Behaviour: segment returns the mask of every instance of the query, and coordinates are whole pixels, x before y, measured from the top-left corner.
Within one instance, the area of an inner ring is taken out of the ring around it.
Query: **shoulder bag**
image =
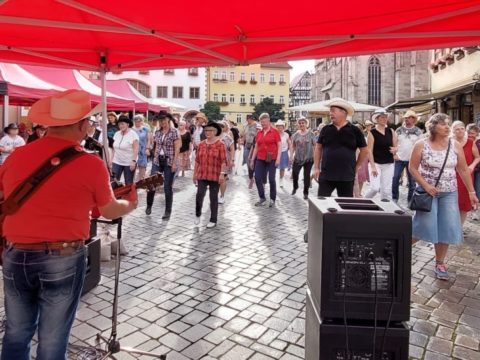
[[[409,209],[412,210],[427,212],[430,212],[431,210],[433,198],[430,194],[420,187],[417,186],[414,191],[411,199],[409,203]],[[434,186],[436,187],[438,184],[442,174],[447,161],[451,145],[451,141],[449,139],[449,143],[447,149],[446,155],[441,169]]]

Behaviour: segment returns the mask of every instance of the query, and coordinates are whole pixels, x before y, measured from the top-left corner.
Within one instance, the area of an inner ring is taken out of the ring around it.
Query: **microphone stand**
[[[98,333],[96,339],[97,346],[93,347],[75,347],[82,348],[77,355],[79,359],[88,360],[104,360],[121,351],[134,354],[144,355],[163,360],[167,359],[166,354],[157,354],[130,347],[121,346],[120,342],[117,338],[118,292],[120,265],[120,245],[122,233],[122,217],[112,220],[107,220],[97,219],[97,222],[108,224],[117,224],[117,241],[116,255],[114,289],[112,309],[112,324],[110,336],[107,338]],[[106,344],[105,348],[100,348],[100,342],[102,341]]]

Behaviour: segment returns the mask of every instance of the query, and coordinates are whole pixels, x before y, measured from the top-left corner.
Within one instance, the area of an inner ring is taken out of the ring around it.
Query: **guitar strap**
[[[35,191],[39,189],[42,184],[62,167],[75,159],[86,154],[82,147],[79,145],[66,147],[65,148],[56,153],[40,165],[34,172],[15,188],[5,201],[1,205],[1,212],[2,216],[11,215],[16,212]]]

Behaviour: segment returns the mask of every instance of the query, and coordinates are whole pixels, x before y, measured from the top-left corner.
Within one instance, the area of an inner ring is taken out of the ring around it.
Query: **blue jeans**
[[[260,199],[265,199],[264,180],[268,174],[269,181],[270,185],[270,199],[274,201],[276,200],[276,179],[275,181],[276,172],[275,161],[270,161],[268,164],[265,160],[255,159],[255,172],[254,170],[255,177],[255,181]]]
[[[135,171],[136,170],[132,171],[129,166],[124,166],[114,163],[112,163],[112,173],[114,174],[114,178],[120,181],[121,175],[122,177],[122,172],[124,175],[125,185],[128,185],[133,183]]]
[[[480,198],[480,171],[475,171],[474,174],[474,187],[476,194],[477,198]]]
[[[38,327],[38,337],[37,360],[56,359],[54,360],[67,359],[66,353],[70,331],[74,320],[82,289],[86,266],[86,248],[82,246],[71,255],[62,255],[56,250],[49,250],[31,251],[15,249],[11,247],[5,250],[3,257],[3,271],[5,298],[6,322],[6,328],[3,340],[1,360],[30,360],[31,340]]]
[[[408,184],[408,192],[407,199],[409,202],[411,198],[416,185],[415,181],[408,169],[409,161],[399,161],[394,161],[394,173],[392,183],[392,200],[399,200],[399,185],[401,176],[404,169],[406,168],[407,172]]]
[[[173,181],[175,177],[175,172],[172,172],[171,166],[165,165],[163,166],[152,163],[151,176],[159,172],[162,173],[164,180],[165,206],[165,213],[172,213],[173,195]],[[151,207],[153,205],[155,193],[155,190],[147,192],[147,207]]]

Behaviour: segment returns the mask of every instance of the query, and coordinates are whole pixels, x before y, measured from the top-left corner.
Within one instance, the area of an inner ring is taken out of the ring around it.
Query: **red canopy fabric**
[[[141,94],[135,91],[135,89],[129,84],[127,80],[122,79],[120,80],[107,80],[106,85],[107,91],[118,96],[126,98],[133,99],[135,103],[135,110],[139,112],[144,112],[149,111],[158,112],[162,110],[169,111],[169,108],[163,107],[162,106],[149,103],[148,99]],[[90,80],[98,86],[102,86],[99,80]]]
[[[0,63],[0,80],[7,82],[7,87],[9,99],[9,103],[13,105],[30,106],[37,100],[44,97],[52,95],[65,89],[44,81],[27,72],[19,66],[14,64],[6,64]],[[0,103],[3,103],[3,97],[0,97]]]
[[[27,72],[45,81],[53,84],[64,89],[75,89],[87,91],[91,95],[92,103],[101,103],[101,88],[96,85],[75,70],[60,68],[54,68],[38,66],[22,65],[21,67]],[[111,110],[129,111],[135,109],[135,101],[131,98],[124,98],[107,92],[107,108]]]
[[[0,59],[7,62],[39,64],[92,70],[168,68],[219,65],[242,65],[250,63],[264,63],[290,60],[460,46],[475,46],[480,43],[480,5],[478,0],[408,0],[396,1],[374,0],[363,2],[348,0],[335,2],[302,0],[282,5],[268,1],[246,0],[240,1],[208,0],[201,2],[189,0],[182,2],[159,2],[155,0],[132,1],[128,0],[107,1],[89,0],[9,0],[0,2]]]

